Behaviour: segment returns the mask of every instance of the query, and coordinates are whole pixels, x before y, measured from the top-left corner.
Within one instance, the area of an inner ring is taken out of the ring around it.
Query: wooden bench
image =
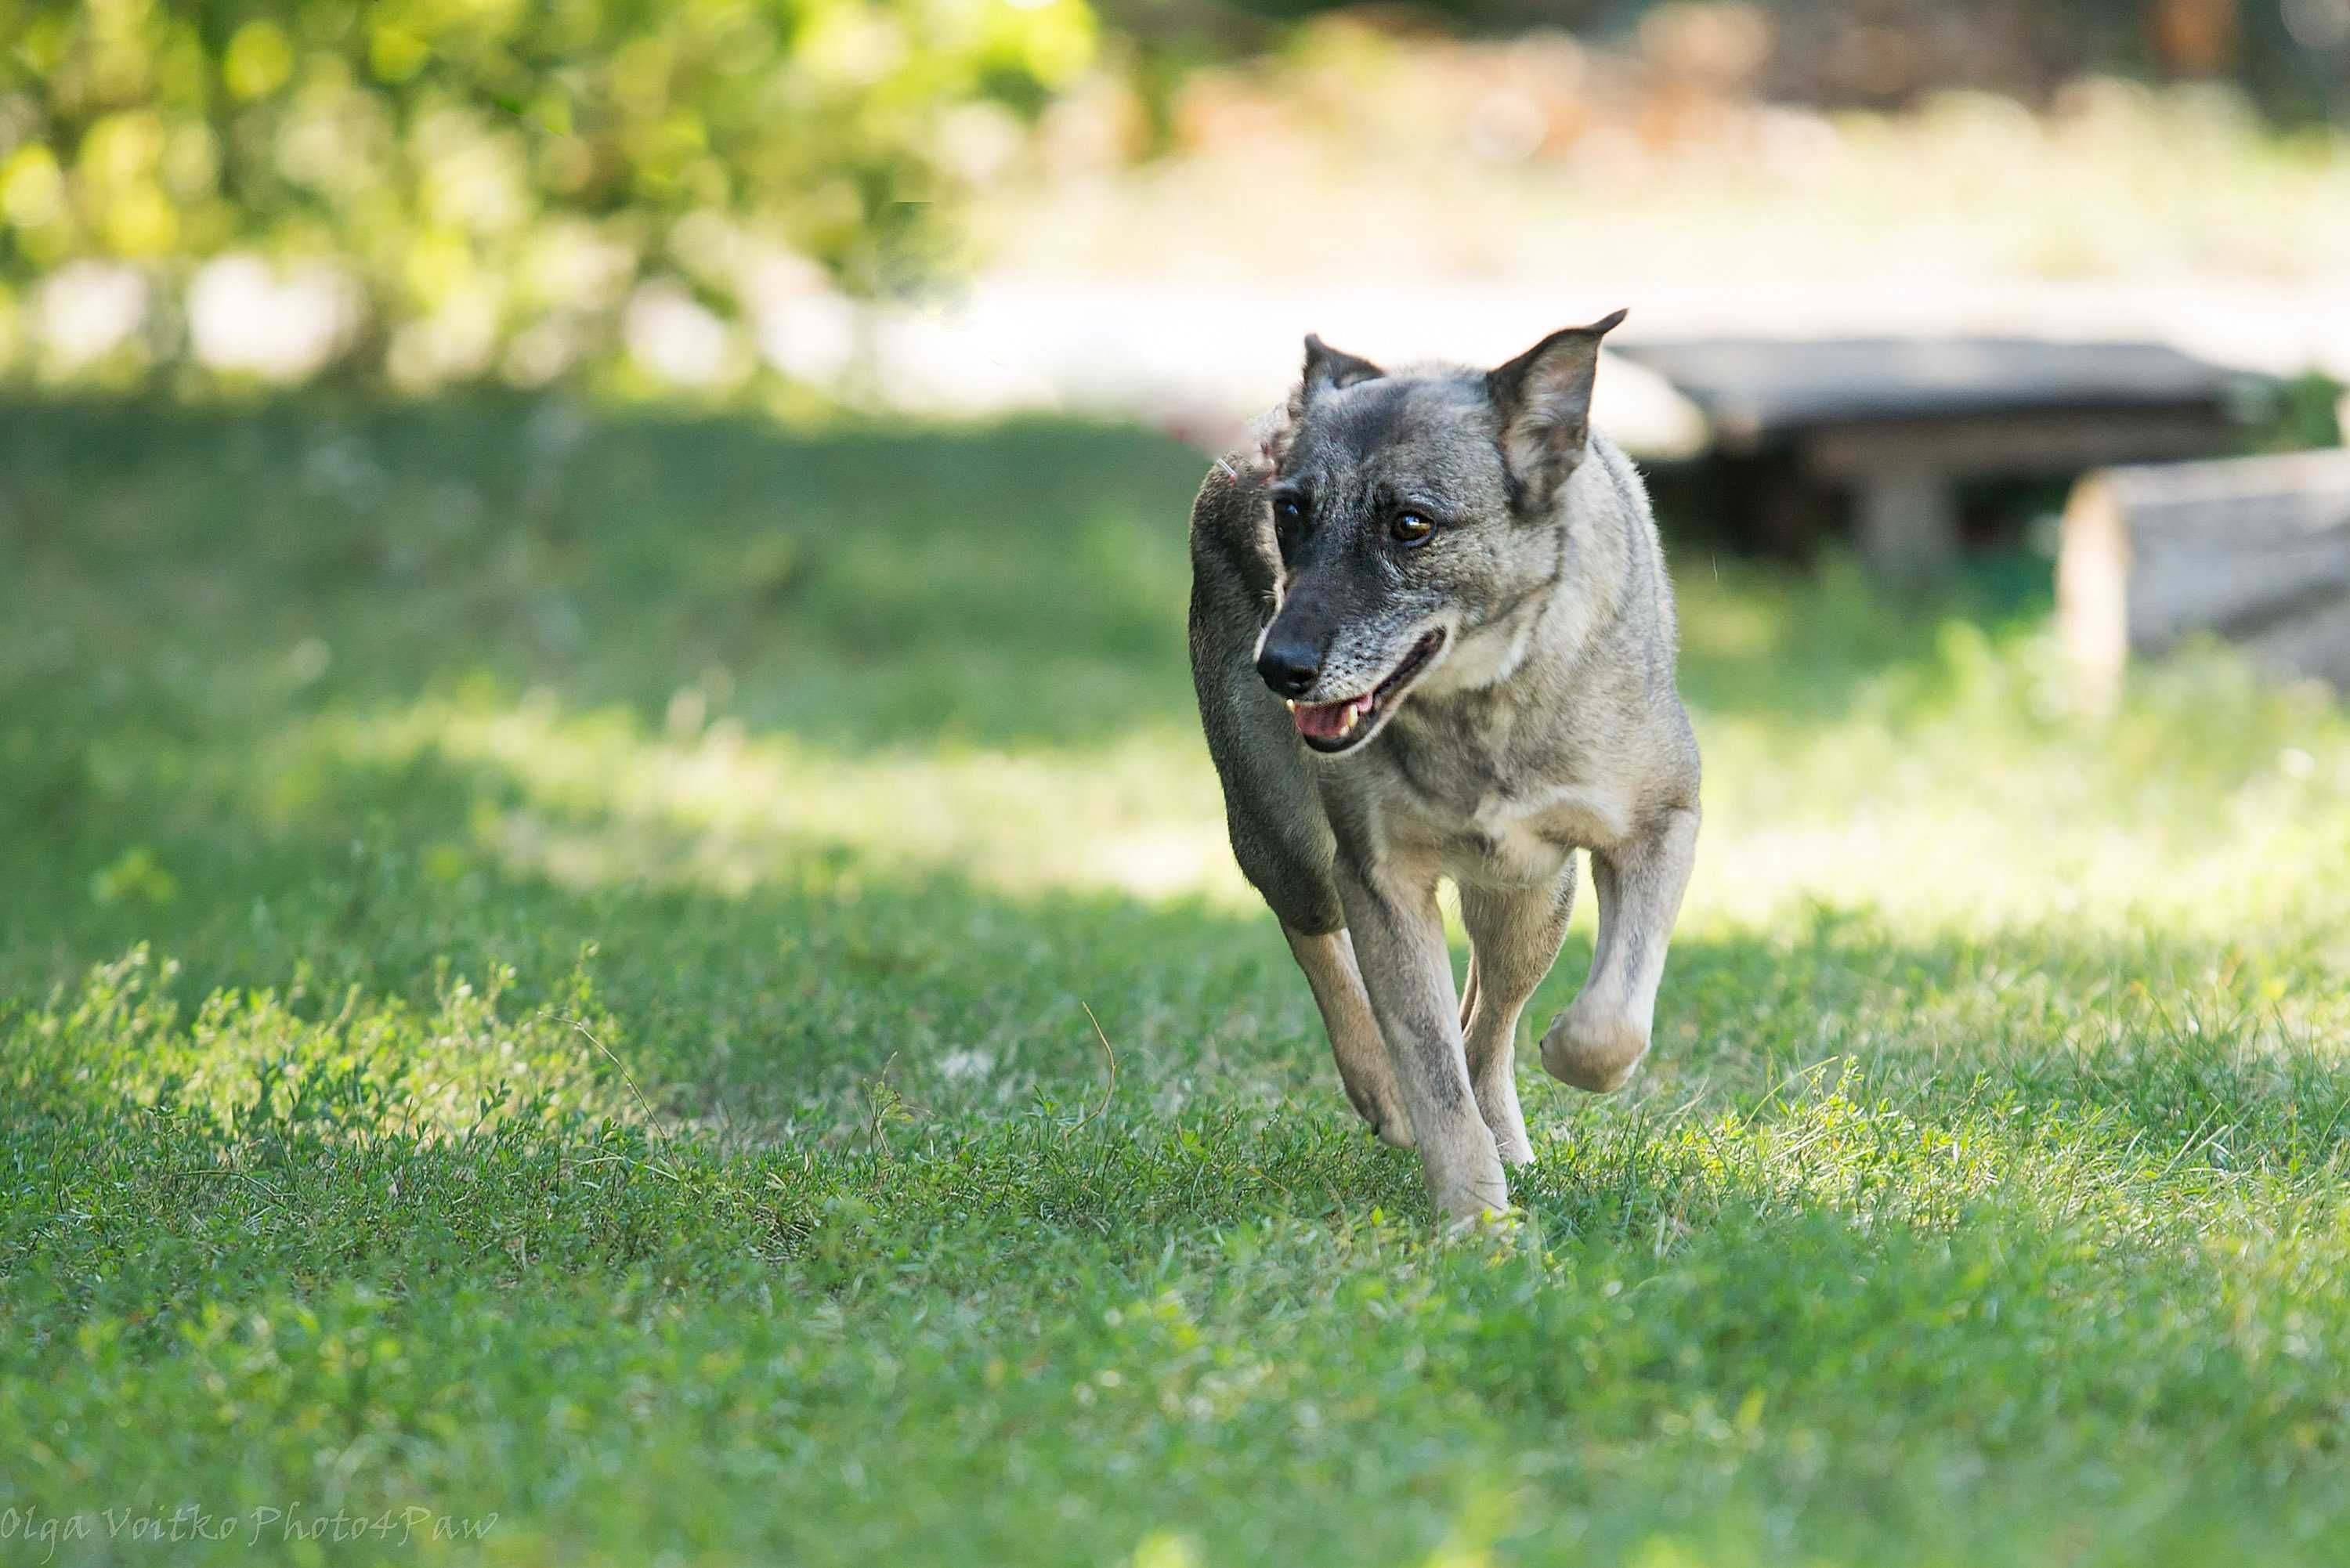
[[[1732,523],[1763,548],[1799,553],[1812,545],[1839,500],[1847,499],[1863,557],[1887,578],[1931,578],[1954,562],[1961,544],[1955,485],[1965,479],[2074,473],[2095,465],[2210,455],[2222,450],[2266,383],[2155,343],[2074,343],[1984,337],[1936,338],[1718,339],[1614,344],[1619,354],[1658,373],[1704,412]]]

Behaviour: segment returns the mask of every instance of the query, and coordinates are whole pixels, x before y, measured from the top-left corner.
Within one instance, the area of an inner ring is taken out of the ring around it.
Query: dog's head
[[[1564,559],[1558,494],[1585,453],[1592,385],[1601,337],[1624,317],[1621,311],[1590,326],[1562,330],[1491,372],[1442,368],[1394,374],[1308,337],[1303,379],[1291,400],[1289,425],[1273,442],[1274,472],[1267,493],[1282,567],[1280,607],[1258,644],[1257,671],[1288,704],[1301,737],[1312,750],[1333,754],[1356,749],[1379,730],[1413,687],[1433,677],[1481,637],[1491,639],[1519,607],[1556,580]]]

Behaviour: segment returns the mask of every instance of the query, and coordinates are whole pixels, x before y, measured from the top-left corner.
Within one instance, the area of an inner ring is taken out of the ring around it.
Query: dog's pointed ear
[[[1308,334],[1305,339],[1305,357],[1301,389],[1304,400],[1309,401],[1321,392],[1346,388],[1361,382],[1383,378],[1387,372],[1377,364],[1327,346],[1317,335]]]
[[[1486,391],[1500,419],[1502,452],[1513,479],[1525,488],[1527,503],[1535,510],[1545,509],[1556,488],[1581,461],[1588,440],[1589,407],[1601,339],[1628,314],[1620,309],[1595,323],[1554,332],[1523,355],[1486,373]]]

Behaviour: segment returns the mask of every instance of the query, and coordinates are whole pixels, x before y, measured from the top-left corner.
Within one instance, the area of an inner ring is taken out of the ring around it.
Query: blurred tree
[[[507,370],[525,380],[563,372],[621,333],[651,279],[672,312],[711,321],[735,314],[755,279],[822,278],[852,292],[880,292],[936,259],[962,176],[955,151],[972,114],[1028,117],[1093,57],[1096,26],[1087,0],[0,0],[0,316],[16,321],[35,284],[66,315],[130,300],[140,327],[103,350],[129,370],[176,356],[188,341],[180,303],[201,273],[213,312],[264,311],[303,278],[348,302],[335,354],[420,384]],[[36,362],[67,370],[82,338],[51,325],[27,345]],[[242,274],[203,269],[222,255],[238,256]]]

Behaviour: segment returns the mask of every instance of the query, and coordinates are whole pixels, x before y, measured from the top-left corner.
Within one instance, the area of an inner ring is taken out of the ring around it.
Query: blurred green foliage
[[[2350,431],[2345,429],[2341,412],[2350,406],[2350,387],[2321,371],[2313,369],[2285,383],[2280,392],[2275,416],[2259,433],[2258,450],[2283,452],[2343,444]]]
[[[255,251],[277,269],[327,264],[364,298],[351,360],[380,364],[409,325],[413,379],[479,366],[536,327],[537,361],[558,366],[590,352],[637,281],[665,275],[723,315],[760,259],[790,258],[854,292],[876,292],[934,254],[958,184],[949,147],[959,111],[1026,116],[1093,57],[1096,22],[1083,0],[0,0],[0,278],[2,315],[15,322],[26,284],[82,260],[134,264],[165,300],[205,256]],[[165,309],[120,353],[137,363],[172,357],[177,327]]]
[[[631,310],[680,359],[641,368],[664,382],[735,387],[753,372],[751,317],[763,348],[799,332],[823,364],[853,360],[854,317],[823,291],[886,295],[950,266],[959,200],[1014,161],[1026,124],[1100,57],[1118,76],[1096,104],[1128,100],[1140,128],[1101,132],[1102,161],[1175,148],[1177,93],[1195,65],[1274,48],[1289,21],[1330,7],[1324,0],[0,0],[0,375],[123,383],[162,370],[292,381],[334,367],[416,388],[497,378],[533,386],[589,368],[629,370]],[[1611,78],[1678,104],[1708,95],[1898,108],[1957,84],[2044,101],[2084,71],[2234,78],[2277,119],[2350,105],[2350,0],[2079,0],[2054,7],[1997,0],[1961,10],[1915,0],[1699,4],[1687,0],[1416,0],[1419,19],[1471,33],[1563,26],[1607,42]],[[778,327],[764,304],[820,296],[815,320]]]

